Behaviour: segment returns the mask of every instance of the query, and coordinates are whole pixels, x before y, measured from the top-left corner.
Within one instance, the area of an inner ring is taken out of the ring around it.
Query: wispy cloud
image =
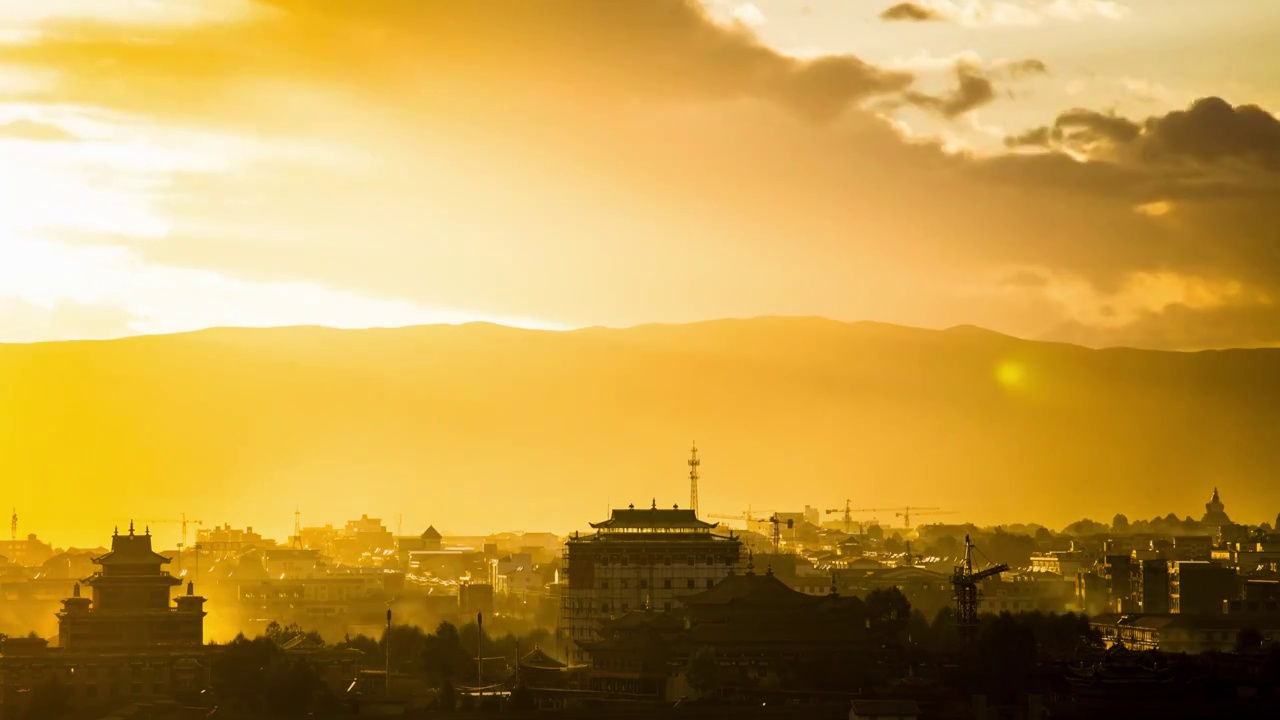
[[[968,26],[1006,25],[1021,26],[1038,25],[1048,21],[1080,22],[1092,19],[1121,20],[1131,13],[1127,6],[1111,0],[1024,0],[1020,2],[1012,0],[923,0],[893,5],[881,13],[881,19],[896,21],[949,21]]]

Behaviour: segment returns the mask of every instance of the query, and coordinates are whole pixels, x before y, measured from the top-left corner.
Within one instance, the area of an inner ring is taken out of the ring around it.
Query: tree
[[[690,687],[701,696],[710,694],[719,688],[721,681],[721,670],[719,660],[712,648],[708,647],[703,647],[692,654],[686,668],[686,678]]]
[[[309,715],[322,684],[311,665],[303,658],[295,658],[291,660],[286,657],[280,657],[273,665],[268,675],[270,692],[266,694],[264,705],[270,714],[284,717]]]
[[[879,524],[874,523],[866,528],[866,535],[873,540],[882,540],[884,537],[884,530]]]
[[[1073,536],[1079,536],[1098,535],[1107,533],[1110,529],[1104,524],[1086,518],[1072,523],[1064,528],[1064,533]]]
[[[448,622],[441,622],[434,634],[425,637],[424,645],[422,651],[423,667],[426,679],[429,684],[452,682],[474,667],[474,660],[464,648],[460,634],[456,626]]]
[[[358,650],[367,658],[374,658],[378,657],[380,645],[378,640],[363,634],[358,634],[353,637],[349,635],[341,642],[336,646],[340,649],[347,648]]]
[[[437,704],[440,710],[449,711],[456,709],[457,705],[457,693],[451,681],[446,677],[442,683],[437,696]]]
[[[1007,612],[989,620],[981,630],[978,643],[979,656],[984,660],[982,670],[987,673],[988,689],[994,693],[1012,697],[1020,696],[1029,681],[1031,671],[1037,661],[1037,643],[1035,635],[1029,627]]]
[[[1123,514],[1117,513],[1114,517],[1112,523],[1112,531],[1118,533],[1127,533],[1130,529],[1129,519]]]
[[[269,674],[285,653],[276,643],[264,636],[249,640],[242,633],[225,646],[214,657],[211,668],[213,689],[220,702],[232,710],[261,711],[269,688]]]
[[[298,636],[303,636],[317,645],[325,645],[323,638],[317,631],[306,631],[296,623],[284,626],[273,620],[265,629],[264,636],[281,647]]]
[[[931,633],[934,644],[933,649],[938,652],[952,652],[958,649],[960,642],[955,610],[952,606],[943,606],[936,614],[931,624]]]
[[[865,602],[869,625],[872,632],[887,638],[900,638],[910,622],[911,606],[905,595],[896,587],[872,590],[866,597]]]

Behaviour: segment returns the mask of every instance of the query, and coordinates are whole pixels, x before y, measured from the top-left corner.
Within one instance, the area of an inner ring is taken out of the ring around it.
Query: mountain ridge
[[[686,451],[694,438],[703,450],[702,512],[841,506],[846,497],[860,506],[934,505],[982,523],[1036,522],[1059,527],[1082,517],[1195,515],[1215,484],[1228,504],[1270,522],[1280,506],[1272,469],[1280,465],[1280,386],[1280,352],[1266,349],[1190,353],[1129,349],[1094,349],[963,329],[935,330],[819,319],[759,318],[566,331],[529,330],[483,323],[352,330],[313,327],[219,329],[109,341],[0,345],[0,469],[27,527],[83,544],[100,540],[109,518],[190,516],[288,535],[295,505],[314,522],[343,522],[348,514],[403,515],[409,529],[433,523],[459,533],[522,527],[566,531],[585,526],[625,499],[688,503]],[[80,508],[65,503],[68,495],[95,498]]]

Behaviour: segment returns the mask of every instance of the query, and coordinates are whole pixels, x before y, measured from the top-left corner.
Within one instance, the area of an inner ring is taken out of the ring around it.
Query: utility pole
[[[477,616],[477,690],[478,696],[481,700],[483,696],[483,677],[482,673],[483,661],[483,640],[484,636],[483,629],[483,613],[478,611]],[[477,705],[481,705],[478,699]]]
[[[387,624],[386,629],[385,654],[384,689],[385,697],[390,699],[390,677],[392,626],[392,612],[389,606],[386,613],[386,620]]]
[[[687,463],[690,468],[689,474],[691,498],[690,505],[696,516],[698,512],[698,482],[699,478],[698,469],[700,465],[700,461],[697,455],[698,451],[696,441],[692,443],[691,458]]]

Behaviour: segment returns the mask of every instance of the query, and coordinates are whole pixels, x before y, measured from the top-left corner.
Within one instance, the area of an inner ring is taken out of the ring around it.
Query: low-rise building
[[[1156,650],[1171,653],[1232,652],[1236,650],[1241,632],[1247,628],[1259,631],[1266,643],[1280,641],[1280,615],[1219,614],[1109,614],[1091,618],[1090,625],[1097,631],[1108,648],[1119,645],[1134,651]]]
[[[1221,613],[1226,602],[1239,597],[1237,574],[1234,569],[1206,561],[1178,561],[1169,563],[1170,612],[1200,614]]]
[[[18,566],[31,567],[40,566],[55,554],[51,544],[40,541],[36,534],[30,534],[24,539],[0,540],[0,554],[10,562]]]

